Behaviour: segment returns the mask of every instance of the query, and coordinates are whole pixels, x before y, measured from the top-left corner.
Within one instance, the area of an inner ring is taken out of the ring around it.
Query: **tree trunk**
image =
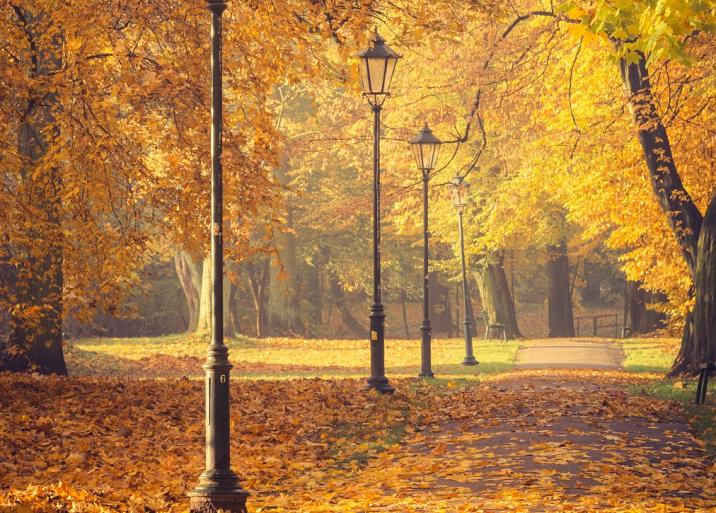
[[[696,374],[702,362],[716,360],[716,194],[711,200],[703,220],[698,245],[695,281],[695,306],[688,319],[685,332],[688,337],[688,343],[682,343],[682,347],[671,373],[687,373]]]
[[[18,135],[18,151],[24,161],[21,180],[16,195],[27,207],[21,210],[19,223],[27,228],[26,236],[18,241],[9,241],[17,257],[12,263],[15,268],[15,303],[10,320],[10,333],[4,354],[0,356],[0,368],[15,371],[33,370],[43,374],[67,375],[62,342],[64,237],[62,226],[62,208],[63,182],[60,170],[43,161],[50,147],[59,134],[54,122],[52,110],[57,102],[56,94],[42,90],[44,77],[61,67],[61,34],[35,33],[36,28],[44,25],[33,23],[47,14],[32,13],[23,8],[14,8],[14,14],[24,27],[32,62],[28,62],[29,73],[37,79],[39,90],[31,91],[25,118]],[[48,37],[50,42],[41,40]]]
[[[557,245],[551,245],[547,246],[548,258],[547,264],[548,286],[548,338],[569,337],[575,337],[571,291],[569,262],[566,242],[562,241]]]
[[[678,242],[692,278],[695,277],[699,235],[702,221],[702,216],[686,190],[677,171],[666,129],[656,108],[644,55],[639,53],[638,62],[629,64],[624,58],[620,61],[623,80],[631,96],[629,102],[638,132],[638,139],[641,145],[649,172],[653,190]]]
[[[211,256],[207,255],[203,262],[201,276],[201,283],[199,295],[199,308],[195,333],[199,335],[206,335],[211,333],[212,321],[212,299],[211,260]],[[230,302],[232,286],[228,276],[224,275],[223,282],[224,309],[223,316],[224,336],[229,337],[234,336],[236,332],[230,309]]]
[[[642,290],[640,282],[633,282],[629,281],[627,287],[630,333],[633,335],[649,333],[664,326],[665,315],[648,307],[648,304],[664,302],[666,299],[663,294],[658,294]]]
[[[304,292],[302,296],[307,303],[298,311],[305,312],[308,316],[308,320],[302,323],[304,337],[308,338],[312,336],[315,332],[316,327],[321,326],[323,322],[323,309],[324,281],[323,276],[318,265],[308,265],[304,274],[303,272],[304,284],[302,289]],[[295,284],[300,287],[300,283]]]
[[[409,339],[410,337],[409,325],[407,311],[407,294],[405,290],[401,288],[400,295],[400,299],[402,316],[404,331],[404,335],[406,339]]]
[[[238,286],[233,286],[231,293],[231,300],[229,310],[231,315],[234,328],[236,334],[241,333],[242,324],[241,323],[241,306],[240,302],[241,298],[241,288]]]
[[[449,288],[444,285],[440,280],[440,275],[436,272],[429,272],[429,298],[430,316],[433,333],[449,333],[452,323],[452,317],[449,304]]]
[[[270,260],[267,258],[262,258],[258,263],[250,261],[245,264],[247,278],[251,292],[255,313],[256,337],[261,338],[267,336],[268,332],[269,322],[266,305],[268,291],[266,290],[269,285]]]
[[[449,287],[446,287],[445,302],[445,309],[448,316],[447,337],[452,339],[453,333],[453,329],[454,327],[452,321],[452,311],[450,301]],[[459,334],[459,328],[458,331]]]
[[[268,289],[268,303],[267,307],[271,332],[278,335],[294,335],[303,333],[304,329],[301,323],[298,298],[296,243],[296,235],[292,232],[293,224],[293,210],[289,198],[286,198],[286,227],[288,231],[274,231],[274,239],[278,254],[272,258],[271,266],[270,283]],[[290,180],[287,174],[288,162],[284,162],[279,168],[275,169],[274,173],[280,185],[287,186]]]
[[[174,257],[175,269],[181,285],[186,300],[188,311],[188,320],[187,331],[191,333],[197,331],[200,307],[200,295],[202,283],[202,275],[201,264],[195,260],[191,255],[184,251],[176,248]]]
[[[199,297],[199,310],[197,318],[196,330],[196,334],[201,335],[205,335],[211,333],[211,313],[212,297],[211,288],[212,284],[211,275],[211,261],[210,256],[206,256],[202,264],[201,283]]]
[[[626,88],[630,95],[629,102],[650,177],[653,190],[675,236],[696,288],[701,289],[698,283],[697,271],[698,245],[703,217],[685,189],[676,168],[667,131],[657,110],[650,83],[645,55],[638,53],[638,62],[630,63],[625,59],[620,60],[621,75]],[[696,329],[695,322],[703,322],[703,317],[697,320],[687,316],[680,353],[671,369],[670,374],[698,372],[693,360],[687,356],[695,353],[695,332],[699,329],[704,330],[704,325]]]
[[[502,255],[494,255],[494,260],[483,263],[475,274],[475,277],[482,300],[483,307],[490,323],[499,323],[505,325],[506,335],[508,339],[522,338],[517,322],[514,306],[511,296],[505,271],[502,265]]]
[[[350,311],[345,300],[343,286],[338,278],[329,267],[329,273],[331,293],[333,297],[336,308],[340,314],[343,323],[357,338],[368,338],[368,332],[364,324],[359,323]]]

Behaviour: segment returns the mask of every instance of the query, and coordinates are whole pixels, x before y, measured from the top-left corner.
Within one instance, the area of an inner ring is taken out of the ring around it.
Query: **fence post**
[[[597,316],[594,316],[593,319],[593,337],[596,337],[597,333]]]

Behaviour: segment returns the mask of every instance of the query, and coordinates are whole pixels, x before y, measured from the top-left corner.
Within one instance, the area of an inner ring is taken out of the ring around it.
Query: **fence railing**
[[[605,334],[605,330],[611,330],[613,327],[614,338],[620,338],[619,328],[622,326],[619,322],[619,314],[616,313],[612,314],[606,314],[574,317],[575,327],[575,334],[577,337],[590,335],[594,337],[600,336],[600,329],[603,337],[610,336]],[[607,321],[600,321],[602,319]]]

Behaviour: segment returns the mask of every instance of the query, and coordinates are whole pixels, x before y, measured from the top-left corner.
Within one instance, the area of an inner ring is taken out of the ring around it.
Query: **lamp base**
[[[246,502],[248,494],[242,496],[238,495],[234,495],[218,496],[214,495],[208,496],[192,496],[190,499],[190,513],[217,513],[221,512],[240,513],[247,513]]]
[[[249,493],[241,487],[233,471],[227,474],[212,473],[208,476],[205,471],[200,478],[199,486],[187,494],[190,498],[190,513],[218,513],[222,511],[228,513],[247,513],[246,503]]]
[[[366,390],[375,390],[381,393],[386,394],[393,394],[395,390],[389,383],[388,379],[385,377],[380,378],[368,378],[365,387]]]
[[[477,365],[479,363],[474,356],[469,356],[471,357],[465,357],[463,361],[462,360],[462,365],[468,366]]]

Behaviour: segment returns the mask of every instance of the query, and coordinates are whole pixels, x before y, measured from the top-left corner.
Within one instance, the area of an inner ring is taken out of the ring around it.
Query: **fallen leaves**
[[[625,393],[622,386],[645,379],[617,372],[534,371],[510,373],[469,387],[440,387],[414,380],[397,382],[397,392],[392,398],[364,391],[362,380],[241,381],[232,385],[232,456],[243,485],[252,492],[249,509],[257,512],[430,511],[469,512],[656,512],[715,511],[714,488],[706,456],[688,432],[677,405]],[[2,513],[59,512],[178,512],[187,510],[186,492],[193,487],[203,466],[203,385],[200,381],[33,377],[0,374],[0,472]]]

